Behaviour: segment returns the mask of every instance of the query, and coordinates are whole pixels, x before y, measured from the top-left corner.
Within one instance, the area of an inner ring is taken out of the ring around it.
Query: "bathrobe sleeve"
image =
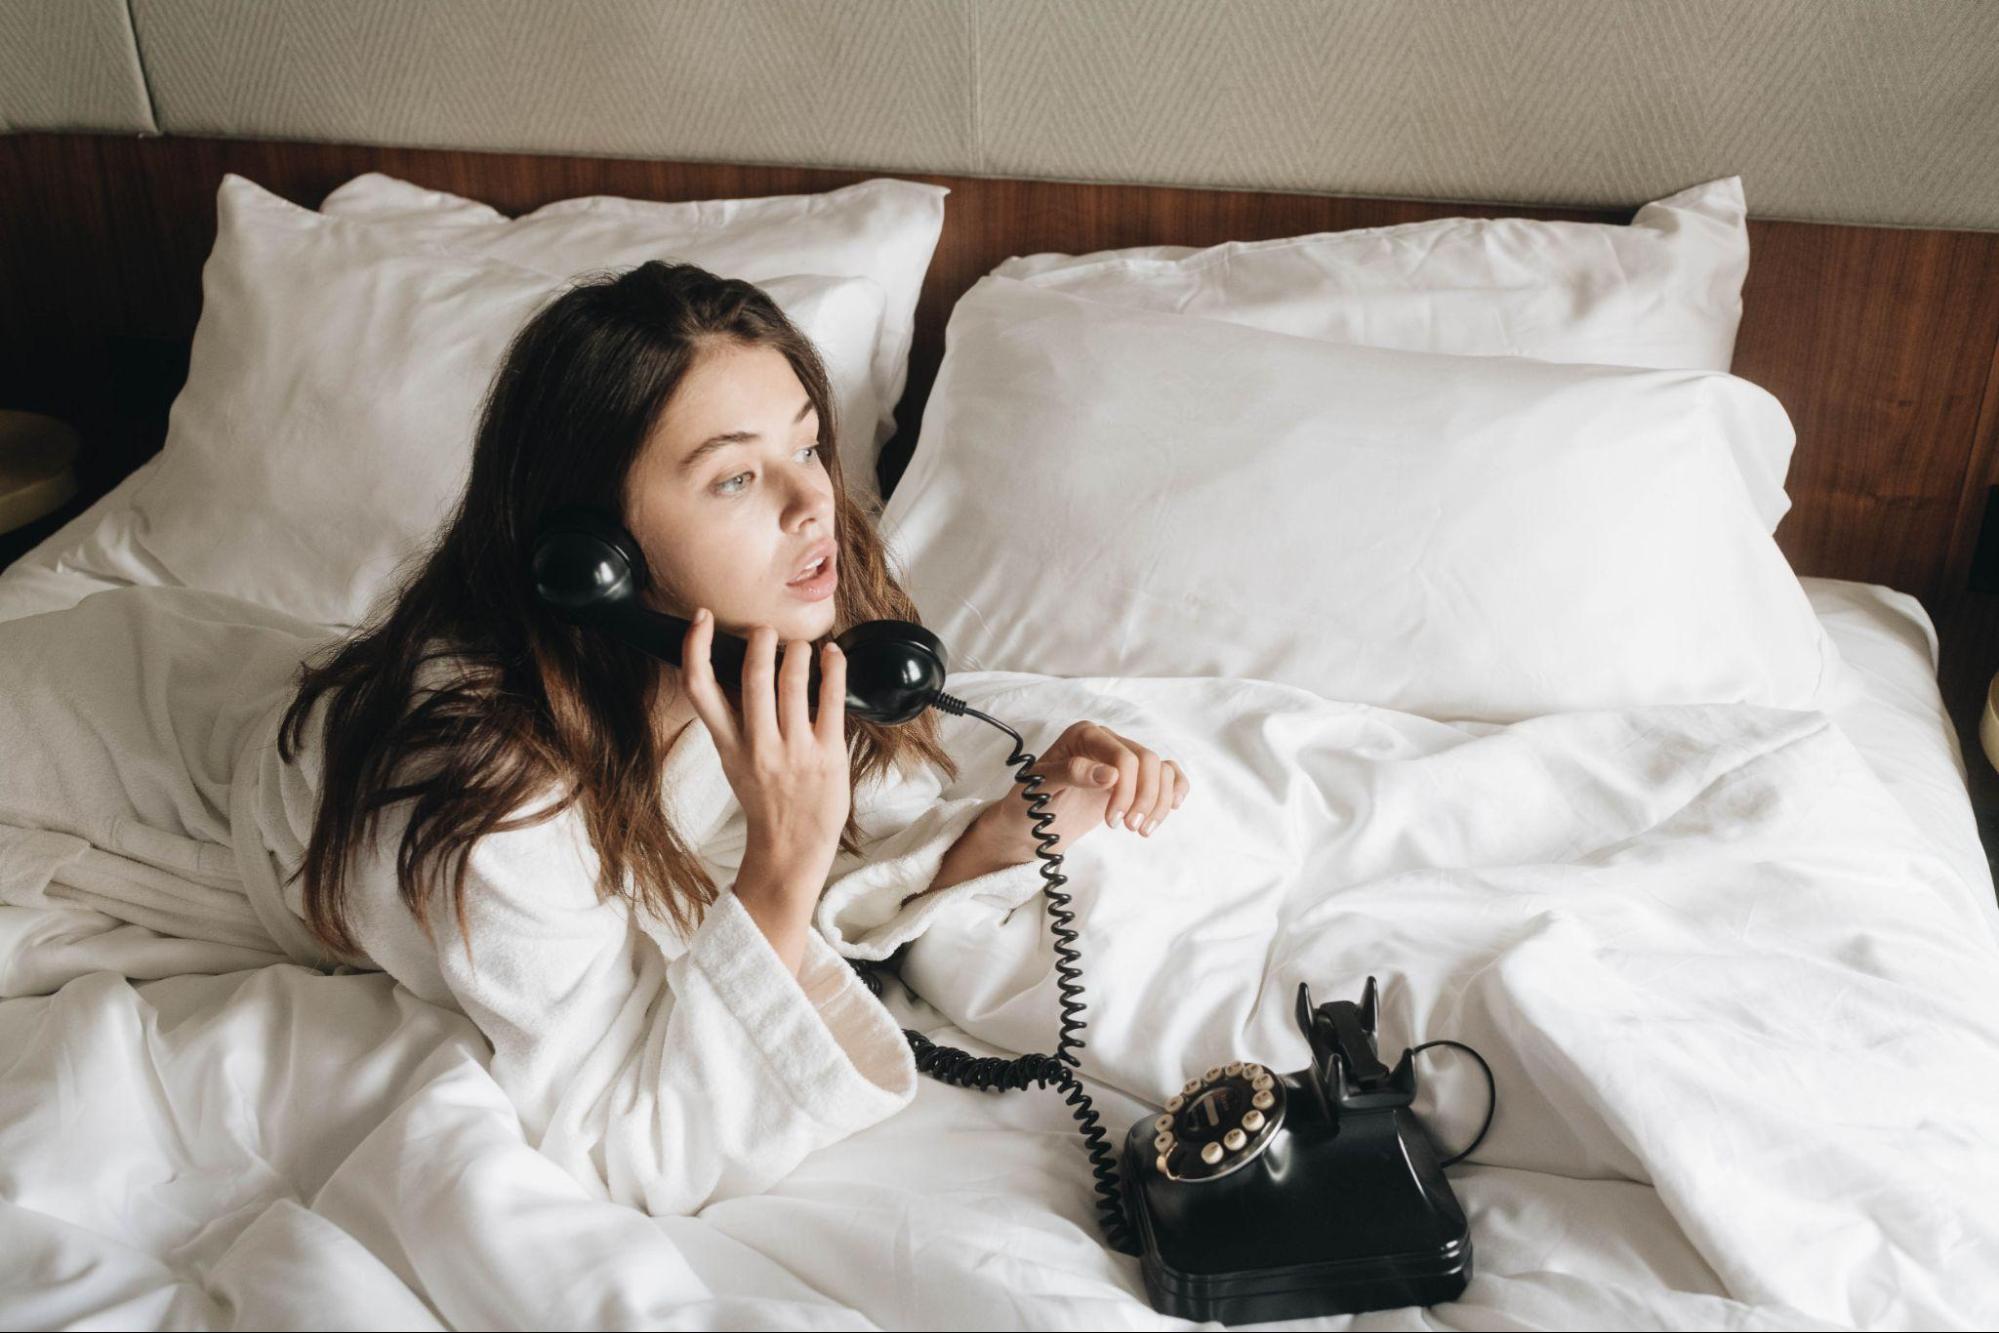
[[[891,1017],[826,941],[809,930],[800,972],[795,978],[727,886],[677,954],[661,945],[681,943],[669,925],[639,929],[625,900],[597,901],[595,853],[574,807],[545,824],[489,834],[472,845],[465,886],[472,959],[449,910],[434,911],[435,957],[445,986],[493,1044],[490,1072],[515,1103],[530,1142],[569,1169],[591,1192],[659,1214],[691,1214],[713,1200],[762,1191],[793,1169],[806,1154],[890,1116],[914,1096],[915,1070],[906,1042]]]
[[[915,760],[855,789],[854,802],[861,854],[838,853],[813,920],[819,931],[842,956],[879,961],[924,932],[935,916],[974,901],[989,909],[1010,909],[1033,897],[1044,883],[1039,857],[1029,858],[920,897],[934,881],[945,854],[987,805],[997,798],[1022,803],[1016,786],[1009,784],[989,794],[942,798],[942,772],[926,760]],[[1007,777],[1000,773],[994,787]]]

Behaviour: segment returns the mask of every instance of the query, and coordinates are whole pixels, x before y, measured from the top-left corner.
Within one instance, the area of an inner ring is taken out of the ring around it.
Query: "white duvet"
[[[1439,723],[1254,681],[957,674],[950,689],[1043,746],[1074,718],[1094,718],[1185,763],[1193,794],[1151,840],[1097,832],[1068,854],[1091,1018],[1083,1068],[1114,1138],[1198,1069],[1234,1057],[1299,1068],[1306,1053],[1288,1012],[1300,979],[1321,999],[1356,996],[1369,973],[1382,983],[1384,1048],[1456,1037],[1492,1061],[1501,1098],[1490,1136],[1451,1176],[1471,1219],[1478,1274],[1460,1302],[1318,1322],[1328,1327],[1993,1326],[1999,1318],[1999,949],[1978,899],[1826,715],[1746,706],[1688,706],[1554,715],[1506,727]],[[10,1326],[275,1327],[1156,1327],[1132,1260],[1100,1248],[1084,1157],[1066,1109],[1047,1091],[985,1096],[925,1082],[906,1111],[813,1155],[769,1191],[667,1218],[596,1200],[526,1142],[474,1026],[373,974],[325,975],[291,963],[133,983],[117,972],[144,955],[173,972],[176,946],[77,907],[4,908],[16,961],[39,949],[80,974],[52,995],[0,1001],[0,1322]],[[946,1040],[997,1051],[1051,1048],[1057,996],[1039,899],[1011,911],[965,903],[910,946],[897,1016]],[[1454,1056],[1430,1053],[1420,1111],[1447,1150],[1467,1140],[1483,1110],[1483,1084]],[[948,720],[943,734],[964,772],[945,797],[1004,791],[1006,740],[973,719]]]

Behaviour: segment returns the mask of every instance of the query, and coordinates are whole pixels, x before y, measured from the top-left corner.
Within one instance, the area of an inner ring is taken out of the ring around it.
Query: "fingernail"
[[[1113,826],[1118,822],[1124,811],[1120,809],[1111,811],[1107,816],[1107,825]]]
[[[1141,831],[1143,836],[1149,837],[1158,823],[1157,819],[1148,819],[1143,826]]]
[[[697,611],[696,620],[697,623],[706,623],[710,614],[706,607],[702,607]]]

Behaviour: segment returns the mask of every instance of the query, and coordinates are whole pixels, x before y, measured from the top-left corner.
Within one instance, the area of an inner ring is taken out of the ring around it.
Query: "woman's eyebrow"
[[[692,470],[704,457],[718,449],[731,444],[747,442],[761,438],[760,433],[753,431],[736,431],[713,435],[697,446],[681,460],[678,470],[683,473]],[[794,418],[794,424],[804,419],[813,410],[813,404],[808,397]]]

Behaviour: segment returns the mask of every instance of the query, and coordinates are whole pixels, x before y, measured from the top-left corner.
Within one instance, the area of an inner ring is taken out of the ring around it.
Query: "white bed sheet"
[[[814,1157],[767,1194],[718,1203],[696,1218],[656,1218],[584,1199],[570,1179],[521,1140],[515,1116],[483,1069],[483,1045],[466,1019],[418,1002],[379,975],[332,976],[284,966],[132,984],[108,972],[82,977],[53,996],[0,1001],[0,1323],[10,1326],[279,1327],[289,1326],[1174,1327],[1139,1300],[1131,1263],[1095,1246],[1087,1176],[1069,1116],[1054,1095],[979,1096],[925,1082],[907,1111]],[[1812,1326],[1814,1321],[1769,1295],[1745,1305],[1653,1184],[1472,1164],[1451,1173],[1472,1214],[1480,1279],[1449,1307],[1316,1321],[1322,1327]],[[1865,688],[1834,720],[1962,884],[1979,920],[1999,939],[1999,911],[1964,789],[1962,760],[1935,686],[1935,633],[1916,600],[1875,585],[1805,579],[1814,604]],[[0,578],[0,619],[59,608],[115,581],[80,573],[50,556],[93,525],[86,514]],[[991,1049],[892,987],[904,1023],[971,1049]],[[1153,1107],[1092,1079],[1098,1107],[1114,1134]]]

